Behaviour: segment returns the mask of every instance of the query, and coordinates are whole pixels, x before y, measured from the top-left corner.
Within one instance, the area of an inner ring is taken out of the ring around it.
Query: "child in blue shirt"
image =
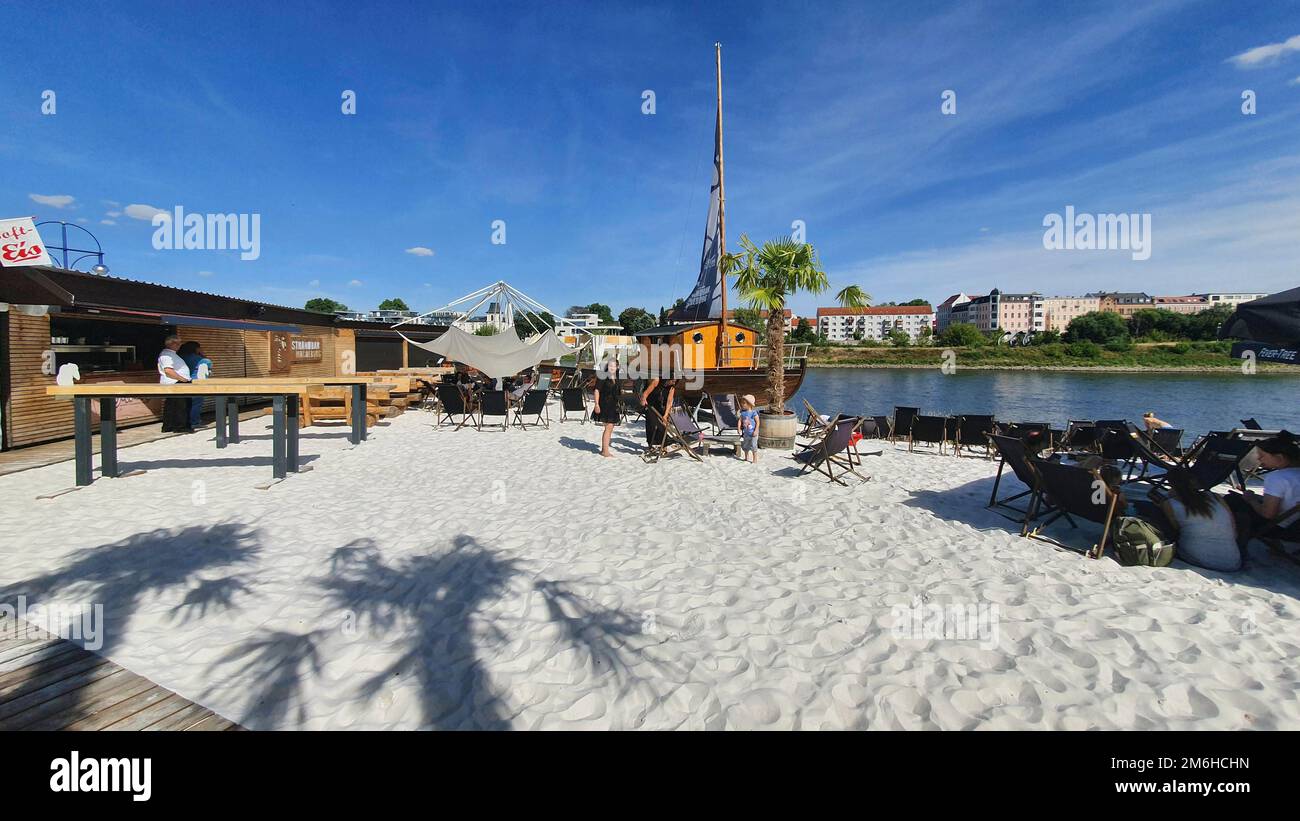
[[[759,413],[755,408],[755,397],[748,394],[741,397],[740,404],[741,409],[738,420],[738,431],[742,438],[741,442],[743,455],[746,461],[751,461],[756,464],[758,457],[757,437],[760,423]]]

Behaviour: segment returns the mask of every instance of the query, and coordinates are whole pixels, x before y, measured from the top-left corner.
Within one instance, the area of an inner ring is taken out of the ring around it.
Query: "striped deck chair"
[[[663,426],[664,434],[659,445],[648,447],[642,454],[642,459],[648,463],[655,463],[660,459],[678,452],[684,452],[697,461],[702,461],[701,453],[696,449],[701,446],[699,439],[704,433],[683,409],[673,408],[666,417],[662,415],[653,407],[647,405],[645,413],[650,414]]]

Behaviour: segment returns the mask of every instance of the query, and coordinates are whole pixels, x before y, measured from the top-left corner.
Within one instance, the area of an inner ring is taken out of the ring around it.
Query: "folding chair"
[[[680,451],[687,453],[693,460],[702,461],[701,454],[695,450],[696,445],[678,425],[680,423],[685,426],[690,435],[698,438],[702,433],[685,412],[678,409],[672,409],[666,417],[662,415],[653,407],[647,406],[646,413],[652,415],[662,426],[664,434],[659,444],[648,447],[642,454],[642,459],[648,463],[654,463],[665,457]]]
[[[899,437],[904,437],[910,434],[914,418],[919,414],[919,408],[913,407],[895,406],[891,424],[889,426],[891,443]]]
[[[526,392],[518,403],[513,423],[526,430],[529,425],[538,425],[549,429],[549,414],[547,401],[549,393],[546,389],[536,388]],[[531,417],[533,421],[527,421]]]
[[[1032,496],[1038,485],[1038,476],[1029,459],[1029,455],[1024,441],[1018,438],[990,433],[987,440],[1000,457],[995,480],[987,507],[992,509],[1002,507],[1020,514],[1020,518],[1006,517],[1023,524],[1028,521],[1030,506],[1019,508],[1009,503],[1026,496]],[[1014,475],[1026,486],[1027,490],[998,499],[997,495],[1004,470],[1007,466],[1011,467]]]
[[[1263,542],[1274,552],[1292,561],[1300,563],[1300,553],[1289,551],[1283,547],[1283,543],[1293,543],[1300,544],[1300,504],[1297,504],[1273,519],[1247,531],[1238,541],[1243,551],[1249,541],[1258,539]]]
[[[804,427],[800,430],[798,435],[808,437],[819,437],[825,434],[831,423],[830,418],[820,414],[806,398],[800,398],[807,413]]]
[[[454,428],[458,430],[473,419],[473,413],[466,396],[456,384],[439,384],[436,391],[438,400],[436,426],[442,426],[446,422],[455,423],[454,416],[462,416],[461,422]]]
[[[844,474],[851,474],[857,477],[863,482],[869,481],[870,477],[857,472],[854,468],[854,461],[849,452],[853,434],[857,429],[862,420],[858,417],[838,418],[827,434],[801,452],[793,454],[792,458],[803,465],[799,475],[814,470],[827,476],[828,480],[847,487],[847,483],[843,480]],[[836,467],[840,469],[838,477],[835,471]]]
[[[1103,529],[1099,542],[1087,549],[1084,555],[1099,559],[1104,553],[1119,500],[1119,494],[1102,478],[1097,470],[1032,457],[1031,462],[1039,478],[1038,485],[1030,505],[1030,511],[1022,529],[1022,535],[1067,549],[1074,548],[1041,535],[1044,530],[1060,518],[1064,518],[1074,528],[1078,527],[1073,516],[1101,524]],[[1038,508],[1047,502],[1054,509],[1038,526],[1030,530],[1030,522],[1037,514]]]
[[[562,414],[561,422],[568,421],[568,416],[570,412],[580,414],[580,423],[585,423],[589,417],[584,388],[579,387],[566,387],[561,390]]]
[[[914,451],[914,446],[917,442],[934,444],[938,443],[940,455],[944,452],[943,447],[948,435],[948,417],[938,416],[915,415],[911,421],[908,434],[909,453]]]
[[[975,446],[983,447],[985,451],[985,458],[993,458],[987,436],[995,430],[995,420],[993,415],[962,415],[956,418],[957,424],[956,434],[954,438],[954,455],[960,455],[962,450]]]
[[[484,418],[488,416],[502,416],[501,428],[504,432],[508,428],[510,409],[506,392],[502,390],[492,390],[483,392],[478,405],[478,411],[477,428],[482,431],[484,423]]]
[[[892,439],[892,431],[889,417],[881,415],[872,416],[876,426],[876,434],[877,438],[886,439]]]

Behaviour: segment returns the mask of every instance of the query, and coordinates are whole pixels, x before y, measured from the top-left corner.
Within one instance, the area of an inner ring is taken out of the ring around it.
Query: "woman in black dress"
[[[606,361],[605,365],[597,374],[594,392],[593,420],[603,424],[604,428],[602,436],[601,455],[605,457],[612,457],[610,442],[615,425],[620,421],[620,406],[621,383],[618,374],[618,364],[616,359],[611,358]]]
[[[676,390],[676,381],[669,373],[650,380],[641,396],[642,404],[658,412],[660,416],[666,418],[669,410],[674,403]],[[665,435],[665,429],[655,414],[647,411],[645,415],[647,444],[647,450],[661,445]]]

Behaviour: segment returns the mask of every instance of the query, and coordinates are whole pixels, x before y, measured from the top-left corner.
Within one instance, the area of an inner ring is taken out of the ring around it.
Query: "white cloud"
[[[87,219],[83,217],[79,217],[76,221],[79,223],[84,224],[88,223]]]
[[[102,202],[105,206],[113,208],[120,208],[120,203],[116,201],[110,200],[102,200]]]
[[[29,194],[29,198],[36,203],[58,209],[62,209],[75,203],[75,197],[68,195],[51,195]]]
[[[320,282],[319,279],[313,279],[308,283],[310,287],[315,287],[319,286]]]
[[[117,225],[116,221],[111,219],[102,219],[99,224],[106,225]]]
[[[405,253],[412,255],[426,257],[434,256],[434,252],[432,249],[422,246],[417,246],[405,249]]]
[[[122,216],[122,211],[118,210],[107,211],[106,216],[110,218],[117,218]]]
[[[1228,60],[1240,68],[1252,68],[1274,62],[1289,52],[1300,52],[1300,35],[1296,35],[1282,42],[1269,44],[1253,48],[1234,56]]]
[[[357,279],[353,279],[348,283],[349,287],[360,287],[363,283]]]
[[[1300,76],[1298,76],[1287,83],[1294,86],[1300,86]]]
[[[210,271],[197,271],[198,276],[203,277],[211,277],[214,273]]]
[[[156,214],[168,215],[169,212],[157,208],[150,205],[140,204],[129,204],[124,210],[126,215],[134,219],[145,221],[151,221]]]

